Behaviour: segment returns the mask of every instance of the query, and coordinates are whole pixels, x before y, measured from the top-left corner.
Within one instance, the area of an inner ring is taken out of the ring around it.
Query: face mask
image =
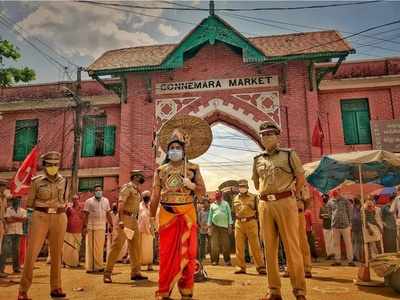
[[[53,176],[57,174],[59,169],[59,167],[57,166],[49,166],[51,167],[46,167],[46,171],[48,175],[49,174],[51,176]]]
[[[243,194],[247,193],[248,189],[246,188],[239,188],[239,192],[242,194]]]
[[[272,135],[268,136],[269,135],[262,137],[262,142],[263,146],[267,148],[267,149],[273,147],[277,145],[278,141],[278,136],[276,135]]]
[[[177,161],[182,160],[183,156],[183,151],[181,150],[177,150],[173,149],[168,151],[168,155],[169,159],[173,161]]]
[[[102,197],[102,191],[96,191],[95,194],[95,198],[97,199],[101,199]]]
[[[141,177],[139,180],[139,183],[142,184],[145,182],[145,179]]]
[[[146,197],[148,196],[144,197],[143,198],[144,203],[148,203],[150,201],[150,197]]]
[[[112,211],[115,213],[119,212],[118,211],[117,207],[113,207]]]
[[[20,204],[19,200],[14,200],[12,203],[12,207],[15,209],[17,209],[18,208]]]

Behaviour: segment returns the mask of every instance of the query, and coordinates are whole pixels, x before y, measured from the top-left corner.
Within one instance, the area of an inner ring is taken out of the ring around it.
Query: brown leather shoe
[[[239,270],[235,270],[234,274],[246,274],[246,270],[242,269],[237,269]]]
[[[281,276],[284,278],[289,278],[290,276],[289,272],[287,271],[283,271],[285,272],[281,273]]]
[[[263,267],[259,267],[261,268],[257,268],[257,270],[258,274],[262,275],[266,275],[267,273],[265,268]]]
[[[296,300],[306,300],[306,297],[303,295],[297,295],[296,298]]]
[[[149,278],[145,276],[144,276],[139,273],[140,274],[138,274],[131,276],[131,280],[139,281],[142,280],[146,280]]]
[[[112,283],[111,273],[110,275],[110,273],[106,273],[105,271],[103,278],[103,282],[106,283]]]
[[[29,298],[26,292],[23,292],[19,291],[18,295],[17,300],[31,300],[33,299]]]
[[[62,290],[61,288],[53,290],[52,290],[50,294],[51,297],[54,298],[65,298],[66,296],[66,295]]]
[[[264,298],[259,299],[262,300],[283,300],[281,296],[282,295],[269,294]]]

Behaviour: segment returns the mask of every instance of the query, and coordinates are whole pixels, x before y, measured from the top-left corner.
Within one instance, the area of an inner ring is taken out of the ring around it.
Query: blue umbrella
[[[360,164],[361,166],[362,183],[367,183],[372,182],[384,185],[390,184],[392,186],[400,184],[400,166],[396,165],[392,165],[390,161],[383,160],[381,161],[372,161],[363,163],[353,162],[351,160],[347,162],[341,158],[340,160],[336,159],[334,154],[330,156],[324,156],[321,160],[317,168],[307,177],[307,181],[313,186],[323,193],[327,193],[342,183],[346,180],[351,180],[357,183],[360,183]]]
[[[323,193],[327,193],[334,188],[338,186],[346,180],[351,180],[360,184],[361,199],[362,207],[361,211],[364,241],[366,236],[365,221],[363,184],[371,182],[382,182],[383,179],[386,184],[390,182],[392,186],[400,183],[400,158],[393,153],[381,150],[373,150],[369,151],[365,151],[335,154],[323,157],[317,166],[313,163],[309,164],[306,169],[310,169],[307,175],[307,181],[313,186]],[[365,263],[368,267],[368,250],[366,244],[364,244]]]

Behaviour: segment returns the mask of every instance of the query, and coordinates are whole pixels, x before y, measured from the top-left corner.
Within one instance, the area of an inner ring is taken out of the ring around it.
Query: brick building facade
[[[130,169],[143,169],[147,178],[146,188],[150,188],[153,171],[163,155],[160,150],[153,147],[154,135],[167,120],[178,114],[190,114],[204,118],[210,123],[223,122],[245,133],[259,143],[257,131],[260,123],[271,119],[282,127],[282,144],[297,149],[304,163],[319,159],[320,149],[311,146],[312,131],[319,115],[325,135],[323,153],[336,153],[357,150],[372,149],[369,121],[400,119],[400,57],[383,59],[344,62],[345,58],[355,50],[335,31],[327,31],[254,38],[247,39],[217,16],[210,16],[204,20],[177,45],[164,45],[130,48],[108,51],[88,67],[89,75],[95,80],[82,82],[81,94],[84,101],[89,101],[90,105],[85,114],[82,150],[80,161],[80,188],[83,192],[96,182],[103,182],[106,195],[115,200],[118,187],[128,180]],[[0,176],[11,177],[19,166],[21,160],[34,144],[38,143],[41,152],[56,150],[62,152],[62,170],[68,176],[71,168],[73,136],[73,101],[65,95],[64,86],[71,86],[70,81],[48,84],[28,85],[2,89],[0,96],[0,143],[2,147],[0,154]],[[113,79],[101,79],[111,75]]]

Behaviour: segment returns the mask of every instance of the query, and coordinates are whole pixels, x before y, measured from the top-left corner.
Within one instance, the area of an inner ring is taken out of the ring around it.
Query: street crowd
[[[206,280],[203,264],[209,253],[212,266],[219,266],[221,253],[225,266],[232,266],[231,254],[235,253],[235,274],[245,274],[249,263],[254,263],[258,275],[268,275],[269,291],[265,299],[280,300],[280,277],[290,277],[296,299],[304,300],[306,292],[305,278],[312,278],[312,260],[325,255],[329,259],[334,259],[332,266],[342,265],[341,242],[343,238],[346,260],[348,266],[355,266],[355,261],[364,262],[366,254],[373,259],[378,253],[395,252],[398,248],[398,230],[400,214],[400,189],[383,200],[379,197],[369,197],[362,210],[360,198],[342,194],[339,188],[322,197],[323,204],[319,213],[322,224],[326,253],[317,252],[315,225],[311,208],[309,188],[305,184],[304,169],[295,151],[278,148],[278,137],[281,131],[275,124],[267,122],[259,128],[266,152],[255,157],[252,180],[259,194],[249,193],[249,183],[246,179],[239,180],[229,195],[221,190],[207,196],[204,183],[198,165],[183,161],[184,141],[180,135],[173,135],[167,147],[167,159],[155,172],[152,191],[141,191],[145,176],[141,170],[131,170],[130,181],[122,186],[117,199],[106,199],[101,185],[94,186],[91,197],[83,200],[77,193],[68,204],[64,199],[65,180],[58,172],[60,153],[51,151],[42,157],[45,173],[32,179],[31,187],[23,208],[21,198],[17,196],[6,197],[5,190],[9,182],[0,179],[0,238],[0,278],[8,277],[5,267],[10,258],[14,274],[22,272],[18,300],[29,300],[27,293],[32,283],[34,264],[39,256],[47,257],[50,268],[51,297],[62,298],[67,296],[61,288],[61,266],[69,268],[81,268],[82,261],[87,273],[102,273],[104,283],[112,284],[112,273],[116,262],[129,263],[131,267],[130,280],[147,280],[142,273],[143,265],[149,271],[153,270],[153,265],[159,264],[159,288],[156,294],[157,299],[169,299],[177,277],[177,284],[183,299],[192,299],[194,281]],[[362,223],[364,211],[366,223],[364,233]],[[367,253],[363,248],[366,244]]]

